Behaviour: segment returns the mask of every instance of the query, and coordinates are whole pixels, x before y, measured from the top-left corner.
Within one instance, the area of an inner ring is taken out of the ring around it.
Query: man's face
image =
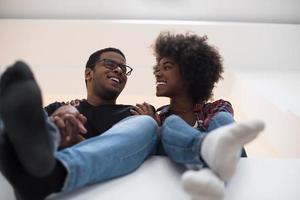
[[[126,60],[119,54],[115,52],[105,52],[100,55],[98,62],[96,62],[94,70],[88,69],[86,70],[91,70],[87,73],[86,71],[87,88],[89,92],[93,95],[106,100],[115,100],[124,88],[127,81],[127,77],[120,67],[116,67],[115,69],[111,69],[109,65],[112,62],[119,64],[124,65],[126,64]]]

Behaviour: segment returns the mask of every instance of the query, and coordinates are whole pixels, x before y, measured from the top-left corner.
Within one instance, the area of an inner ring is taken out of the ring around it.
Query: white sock
[[[243,146],[256,138],[256,137],[264,128],[264,123],[258,120],[254,120],[243,123],[235,123],[225,126],[216,129],[208,134],[204,139],[201,147],[200,154],[209,167],[211,168],[213,172],[217,174],[223,181],[227,181],[231,178],[235,171],[237,163],[240,157],[241,151]]]
[[[221,181],[219,177],[214,174],[209,168],[203,168],[202,170],[196,171],[190,170],[186,172],[182,175],[182,182],[184,190],[190,195],[192,200],[221,200],[224,198],[225,188],[223,181]]]

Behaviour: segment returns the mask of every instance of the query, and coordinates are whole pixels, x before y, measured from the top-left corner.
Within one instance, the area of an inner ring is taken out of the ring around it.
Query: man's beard
[[[119,95],[120,93],[113,91],[107,90],[105,91],[99,92],[95,91],[95,92],[97,95],[99,97],[107,101],[115,101]]]
[[[106,94],[102,94],[102,98],[106,100],[114,100],[115,101],[119,95],[118,93],[112,92],[107,92]]]

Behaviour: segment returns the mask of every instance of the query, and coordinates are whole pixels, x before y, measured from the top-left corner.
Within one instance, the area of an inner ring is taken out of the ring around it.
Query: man
[[[132,106],[117,105],[115,101],[126,85],[127,77],[133,69],[125,65],[126,61],[124,54],[119,50],[114,48],[106,48],[93,53],[86,64],[85,77],[87,92],[87,99],[80,104],[77,109],[71,106],[58,103],[53,104],[45,109],[51,115],[51,119],[46,116],[42,107],[41,92],[29,68],[23,62],[17,62],[3,73],[0,83],[0,112],[4,126],[0,136],[0,170],[13,187],[17,199],[28,200],[38,200],[46,198],[50,194],[60,192],[67,192],[83,186],[117,177],[131,172],[141,165],[151,152],[156,142],[157,124],[154,119],[148,116],[131,116],[130,110]],[[57,150],[59,144],[61,149]]]

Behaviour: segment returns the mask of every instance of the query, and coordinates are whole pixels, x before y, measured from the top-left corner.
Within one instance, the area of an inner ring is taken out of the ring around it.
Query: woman
[[[198,171],[189,171],[184,174],[182,178],[185,190],[191,195],[193,199],[222,199],[224,196],[224,186],[223,182],[228,181],[232,176],[235,170],[238,159],[243,146],[254,139],[263,128],[263,123],[259,121],[252,121],[241,124],[234,123],[232,106],[228,101],[220,100],[209,102],[213,94],[213,89],[215,85],[222,77],[221,75],[223,71],[222,59],[217,50],[217,49],[207,43],[207,36],[201,37],[195,34],[172,34],[169,32],[163,32],[157,38],[154,45],[154,50],[157,63],[154,68],[154,73],[156,80],[156,96],[170,97],[170,104],[162,107],[158,109],[159,119],[161,126],[160,133],[163,149],[168,156],[174,161],[186,165],[199,165],[206,168]],[[149,104],[143,103],[136,106],[132,113],[137,114],[147,114],[154,115]]]

